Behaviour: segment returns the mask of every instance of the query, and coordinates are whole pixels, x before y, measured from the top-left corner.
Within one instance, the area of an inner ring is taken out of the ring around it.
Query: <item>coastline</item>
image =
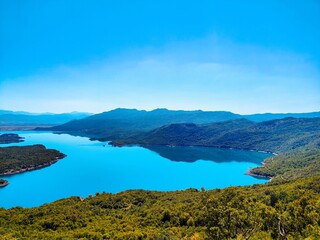
[[[188,145],[187,146],[192,147],[205,147],[209,148],[226,149],[234,149],[239,150],[256,152],[268,154],[272,154],[274,156],[278,156],[279,154],[275,152],[262,150],[250,149],[237,148],[227,147],[222,147],[206,146],[192,145]],[[123,144],[115,143],[112,141],[111,141],[107,143],[113,147],[125,147],[138,146],[142,147],[151,146],[163,146],[172,147],[185,146],[187,145],[171,145],[166,144],[162,145],[156,145],[136,144]],[[261,179],[265,179],[269,181],[267,182],[271,182],[273,177],[273,176],[264,175],[260,174],[252,173],[251,170],[255,168],[250,168],[245,174],[249,176]],[[270,158],[268,157],[261,162],[263,168],[264,167],[266,166],[266,159]],[[96,138],[94,140],[98,140],[99,141],[101,139]],[[90,139],[92,142],[93,140],[93,139]]]
[[[272,178],[271,176],[256,174],[251,172],[251,169],[249,169],[245,174],[253,177],[261,179],[265,179],[269,180],[269,183],[272,179]]]
[[[185,146],[194,147],[204,147],[208,148],[227,149],[234,149],[239,150],[256,152],[268,154],[272,154],[274,156],[278,156],[279,154],[278,153],[266,150],[250,149],[239,148],[229,147],[217,147],[213,146],[185,145],[181,145],[161,144],[151,144],[153,145],[137,143],[133,144],[130,144],[119,142],[112,140],[108,140],[108,138],[98,137],[88,137],[90,141],[108,142],[107,143],[107,144],[113,147],[129,147],[138,146],[142,147],[153,146],[159,146],[176,147],[182,146],[187,147]],[[251,170],[255,168],[250,168],[247,172],[243,173],[246,174],[246,175],[261,179],[265,179],[269,182],[272,180],[273,176],[263,175],[252,173]],[[266,157],[261,163],[264,168],[266,165]]]
[[[13,175],[15,174],[24,173],[24,172],[36,170],[51,166],[53,164],[66,157],[68,155],[62,155],[64,156],[56,157],[56,159],[44,164],[36,165],[38,166],[33,166],[25,168],[22,168],[18,170],[14,170],[12,169],[7,171],[3,173],[0,173],[0,177],[3,176]]]
[[[251,170],[255,168],[250,168],[245,174],[253,177],[262,179],[266,179],[270,180],[267,182],[271,182],[271,181],[273,177],[273,176],[266,175],[254,173]],[[265,159],[261,162],[262,166],[262,167],[266,167],[267,164],[266,161],[268,158]],[[273,152],[271,153],[275,156],[276,156],[280,155],[277,153],[273,153]],[[273,157],[272,158],[273,160]]]
[[[4,181],[4,183],[0,183],[0,188],[2,188],[5,187],[10,184],[10,182],[6,180],[3,180]],[[1,179],[2,180],[2,179]]]

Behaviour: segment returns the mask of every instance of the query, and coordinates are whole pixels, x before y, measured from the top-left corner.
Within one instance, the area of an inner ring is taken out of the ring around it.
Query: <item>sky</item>
[[[303,112],[320,111],[320,0],[219,0],[152,0],[116,0],[0,0],[0,109],[35,112],[52,112],[56,113],[77,111],[96,113],[118,108],[133,108],[151,110],[157,108],[192,110],[200,109],[213,111],[222,110],[243,114],[271,112]]]

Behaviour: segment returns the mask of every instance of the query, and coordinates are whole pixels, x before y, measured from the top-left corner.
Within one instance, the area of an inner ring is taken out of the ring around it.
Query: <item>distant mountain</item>
[[[319,118],[320,116],[320,112],[312,112],[308,113],[268,113],[258,114],[246,115],[242,115],[243,117],[249,120],[257,122],[267,121],[271,120],[287,118],[287,117],[302,118],[315,118],[315,117]]]
[[[313,118],[319,116],[320,118],[320,112],[308,113],[302,113],[274,114],[268,113],[264,114],[240,115],[225,111],[184,111],[180,110],[176,111],[164,109],[158,109],[150,111],[131,109],[124,109],[120,108],[114,110],[97,114],[78,120],[74,120],[64,124],[50,128],[44,130],[60,131],[92,137],[104,138],[107,140],[112,140],[126,138],[133,136],[137,136],[137,133],[146,132],[169,124],[180,123],[207,124],[217,122],[240,119],[245,119],[256,122],[260,122],[268,120],[281,119],[287,117],[296,117]],[[241,120],[243,124],[245,121]]]
[[[75,119],[79,119],[87,117],[91,115],[92,114],[86,113],[81,113],[77,112],[58,114],[47,113],[43,114],[39,114],[23,112],[16,112],[4,110],[0,110],[0,127],[21,126],[53,126],[61,124]]]
[[[111,144],[119,146],[130,144],[138,144],[148,146],[158,145],[181,146],[203,146],[225,148],[233,148],[259,150],[275,152],[291,150],[304,146],[310,146],[315,145],[320,146],[320,118],[287,118],[283,119],[267,121],[258,123],[243,119],[199,125],[193,124],[171,124],[160,127],[147,133],[139,134],[123,139],[115,139]]]
[[[240,115],[229,112],[217,111],[219,112],[191,111],[175,111],[164,109],[158,109],[150,111],[131,109],[116,109],[111,111],[98,114],[82,119],[72,121],[62,125],[50,128],[47,130],[60,131],[77,132],[81,134],[87,134],[87,135],[111,138],[138,132],[145,132],[170,123],[183,123],[187,122],[199,124],[222,121],[236,119],[240,118]]]

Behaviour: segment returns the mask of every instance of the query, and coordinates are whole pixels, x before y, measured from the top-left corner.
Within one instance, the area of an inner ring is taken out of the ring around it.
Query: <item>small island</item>
[[[9,183],[7,180],[1,179],[0,180],[0,188],[3,187],[7,186]]]
[[[18,134],[1,134],[0,137],[0,144],[4,144],[15,143],[23,142],[24,140],[24,138],[19,136]]]
[[[49,166],[55,163],[59,160],[65,157],[66,155],[56,150],[52,149],[48,149],[42,145],[34,145],[30,146],[24,146],[2,147],[0,149],[0,176],[9,175],[20,173],[33,170],[38,169]]]

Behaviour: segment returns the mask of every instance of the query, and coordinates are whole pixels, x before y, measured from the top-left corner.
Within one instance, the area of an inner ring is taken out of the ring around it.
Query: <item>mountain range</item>
[[[14,128],[29,129],[33,128],[37,126],[53,126],[62,124],[75,119],[81,119],[87,117],[91,115],[90,113],[75,112],[69,113],[56,114],[50,113],[45,113],[41,114],[25,112],[19,112],[4,110],[0,110],[0,129],[9,129]]]
[[[209,124],[195,124],[191,123],[175,124],[171,124],[160,127],[146,133],[138,133],[130,137],[117,139],[113,140],[110,144],[118,146],[134,144],[149,146],[159,145],[176,146],[202,146],[224,148],[232,148],[256,150],[272,152],[281,152],[307,146],[320,146],[320,118],[285,118],[268,121],[258,123],[244,119],[239,119],[213,123]]]
[[[274,114],[268,113],[264,114],[242,115],[224,111],[203,111],[199,110],[195,111],[170,110],[164,109],[157,109],[150,111],[131,109],[123,109],[119,108],[114,110],[97,114],[83,118],[84,119],[73,120],[64,124],[44,129],[45,130],[60,131],[93,137],[105,138],[111,140],[121,137],[127,137],[138,132],[147,132],[165,125],[177,123],[183,123],[206,124],[217,122],[241,119],[245,119],[256,122],[260,122],[269,120],[280,119],[288,117],[302,118],[311,118],[320,117],[320,112],[306,113],[300,113]]]

